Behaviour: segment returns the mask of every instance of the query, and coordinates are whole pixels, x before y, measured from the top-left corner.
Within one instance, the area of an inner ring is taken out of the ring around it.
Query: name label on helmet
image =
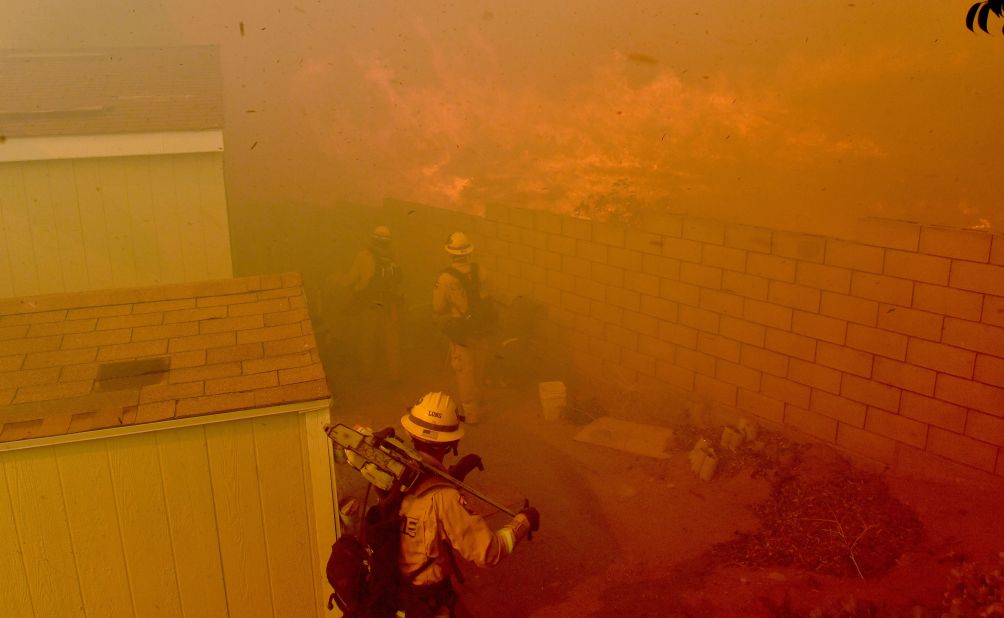
[[[427,411],[427,412],[429,416],[437,418],[442,418],[442,414],[440,412],[433,410],[432,410]]]

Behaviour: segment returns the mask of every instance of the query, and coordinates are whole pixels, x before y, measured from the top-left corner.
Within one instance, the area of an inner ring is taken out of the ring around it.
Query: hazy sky
[[[840,230],[862,214],[1004,230],[1004,193],[998,174],[1004,131],[1004,37],[970,33],[962,23],[971,0],[856,1],[810,0],[618,0],[512,0],[498,2],[291,0],[287,2],[164,0],[1,0],[0,47],[85,47],[115,45],[220,44],[225,82],[227,183],[231,203],[335,203],[345,199],[371,204],[392,197],[473,210],[492,203],[570,210],[577,206],[657,208],[814,231]]]

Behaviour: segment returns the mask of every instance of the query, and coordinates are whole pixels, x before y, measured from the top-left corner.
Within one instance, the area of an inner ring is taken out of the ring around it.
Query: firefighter
[[[528,505],[500,529],[493,531],[485,520],[470,511],[464,498],[454,486],[430,476],[422,479],[404,496],[401,506],[401,526],[399,568],[403,582],[400,589],[399,605],[407,618],[437,618],[458,615],[457,597],[451,583],[451,575],[460,577],[452,552],[456,552],[479,567],[493,566],[512,553],[516,545],[531,532],[539,529],[539,512]],[[464,436],[463,417],[452,397],[442,392],[432,392],[423,396],[400,421],[416,450],[428,464],[443,470],[461,480],[475,467],[484,469],[478,455],[467,454],[448,470],[443,461],[448,452],[456,453],[459,440]]]
[[[468,423],[472,426],[480,421],[481,392],[486,358],[497,320],[496,304],[487,290],[485,274],[472,259],[474,247],[465,233],[457,231],[449,235],[444,248],[450,259],[450,266],[438,274],[433,293],[433,310],[435,318],[440,324],[449,341],[449,361],[455,375],[457,392]]]
[[[401,270],[394,257],[390,229],[384,225],[378,225],[371,232],[368,245],[357,253],[347,276],[343,282],[350,288],[351,295],[345,313],[356,318],[355,338],[360,375],[364,380],[374,376],[377,356],[382,356],[388,381],[397,382],[401,377],[400,324],[403,303]]]

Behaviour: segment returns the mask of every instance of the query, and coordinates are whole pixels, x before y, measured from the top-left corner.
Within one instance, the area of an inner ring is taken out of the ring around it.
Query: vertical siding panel
[[[0,165],[0,199],[3,199],[3,223],[6,237],[14,296],[25,296],[39,293],[39,281],[32,240],[28,204],[22,173],[23,163]]]
[[[205,426],[220,541],[220,548],[229,610],[232,617],[246,617],[273,616],[271,589],[267,570],[259,567],[267,564],[267,560],[253,431],[249,422],[239,421]]]
[[[308,616],[316,613],[310,561],[311,547],[303,473],[300,458],[295,456],[299,446],[297,414],[282,414],[255,419],[253,425],[257,456],[265,535],[276,616]]]
[[[86,614],[90,618],[103,617],[114,618],[134,616],[134,612],[111,476],[106,439],[57,446],[58,464],[70,533],[76,555],[76,561]]]
[[[139,285],[136,272],[131,227],[131,214],[128,201],[126,173],[123,158],[108,158],[101,160],[100,174],[102,194],[104,198],[105,218],[108,234],[109,250],[111,261],[113,282],[116,287]]]
[[[201,280],[206,278],[206,240],[200,205],[200,180],[199,155],[179,155],[175,161],[175,174],[178,200],[176,214],[181,223],[182,247],[181,259],[184,269],[186,280]]]
[[[48,162],[52,207],[65,291],[79,291],[87,288],[88,283],[84,244],[73,163],[67,160],[56,160]]]
[[[150,164],[152,157],[130,157],[123,160],[123,166],[125,173],[130,216],[130,227],[133,255],[135,260],[137,283],[143,285],[163,283],[160,260],[153,200],[151,191]]]
[[[165,155],[152,158],[150,167],[153,207],[157,231],[158,252],[160,256],[162,281],[174,283],[186,281],[183,262],[181,258],[182,250],[181,226],[178,218],[177,207],[178,200],[174,170],[174,162],[178,155]]]
[[[114,285],[103,196],[100,177],[100,161],[92,159],[80,159],[72,161],[75,178],[84,248],[84,256],[87,272],[87,286],[91,289],[109,288]]]
[[[66,618],[85,615],[74,557],[74,550],[70,536],[53,447],[45,447],[8,453],[4,458],[4,470],[28,582],[34,609],[37,616]]]
[[[11,267],[11,248],[8,244],[12,241],[4,223],[4,210],[11,207],[10,203],[13,199],[14,194],[10,186],[10,182],[13,176],[11,170],[13,164],[0,164],[0,297],[14,296],[14,282]]]
[[[215,618],[227,615],[227,607],[212,490],[204,431],[202,426],[156,432],[164,483],[164,491],[170,527],[183,614],[187,618]]]
[[[65,291],[58,241],[56,234],[56,223],[54,218],[47,165],[46,161],[23,163],[23,174],[35,260],[37,267],[40,293],[56,293]]]
[[[5,461],[11,455],[0,454],[0,545],[3,549],[0,553],[0,608],[4,608],[4,615],[13,618],[33,618],[35,614],[32,607],[25,565],[23,559],[10,496],[5,472]]]
[[[334,476],[331,472],[332,456],[329,440],[323,430],[324,424],[329,421],[328,409],[299,414],[300,443],[301,457],[307,491],[309,526],[313,534],[311,555],[316,604],[318,616],[323,616],[323,611],[331,590],[327,581],[324,567],[331,545],[336,541],[338,523],[334,507],[338,502],[338,494]]]
[[[201,167],[200,186],[202,220],[205,222],[205,230],[207,257],[207,278],[228,278],[233,276],[230,241],[230,234],[224,178],[222,153],[200,154]]]
[[[159,616],[181,616],[181,611],[174,557],[167,517],[159,459],[154,434],[142,434],[117,438],[109,442],[108,454],[129,577],[132,585],[133,604],[142,615]]]

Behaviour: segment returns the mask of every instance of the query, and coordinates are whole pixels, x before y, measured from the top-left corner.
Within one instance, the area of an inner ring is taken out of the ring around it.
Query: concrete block
[[[851,292],[852,296],[908,307],[912,304],[913,282],[909,280],[857,272],[852,275]]]
[[[744,272],[746,267],[747,252],[743,250],[718,245],[708,244],[704,244],[702,248],[702,263],[707,266],[713,266],[728,270],[739,272]]]
[[[667,459],[672,445],[673,433],[671,429],[604,416],[596,419],[584,427],[576,434],[574,439],[580,442],[602,446],[658,459]]]
[[[720,319],[719,326],[719,333],[724,336],[744,343],[759,347],[764,347],[766,328],[759,324],[736,318],[724,314]]]
[[[1004,359],[997,357],[980,354],[977,355],[974,373],[974,379],[979,382],[1004,388]]]
[[[662,255],[683,261],[694,263],[700,263],[702,258],[702,245],[699,241],[677,238],[672,238],[666,237],[662,246]]]
[[[962,435],[931,426],[928,433],[927,451],[954,461],[988,472],[994,472],[998,448],[993,445]]]
[[[725,246],[763,253],[770,253],[772,240],[772,230],[765,228],[735,224],[727,224],[725,230]]]
[[[857,240],[864,244],[887,248],[899,249],[907,251],[917,251],[919,245],[920,231],[921,227],[917,223],[904,221],[871,217],[867,217],[858,221],[856,232]]]
[[[984,298],[982,313],[982,322],[995,326],[1004,327],[1004,297],[988,296]],[[966,319],[974,319],[964,316],[957,316]]]
[[[644,253],[631,249],[624,249],[613,247],[608,252],[608,263],[612,266],[634,271],[642,270],[643,258]]]
[[[789,364],[790,360],[788,356],[767,350],[761,347],[744,344],[741,349],[740,362],[742,365],[782,378],[787,376]]]
[[[924,395],[933,396],[935,386],[936,372],[930,369],[922,368],[912,364],[898,362],[884,357],[875,357],[873,371],[873,379],[879,382]]]
[[[716,358],[712,356],[698,351],[682,348],[677,348],[675,359],[676,364],[683,368],[691,370],[698,374],[710,377],[715,375]]]
[[[720,441],[720,445],[722,449],[726,449],[734,452],[742,445],[745,439],[745,436],[735,429],[731,427],[724,427]]]
[[[700,288],[694,285],[668,279],[662,279],[660,282],[660,295],[665,298],[693,306],[699,305]]]
[[[577,240],[576,251],[576,256],[593,262],[604,263],[608,262],[608,255],[609,249],[606,245],[586,240]]]
[[[813,389],[811,396],[810,409],[813,411],[838,421],[843,424],[859,428],[864,428],[867,410],[867,405],[837,395]]]
[[[832,239],[827,239],[827,244],[825,262],[828,265],[877,274],[883,271],[885,250],[881,248],[844,240]]]
[[[725,224],[715,220],[688,216],[684,218],[683,222],[682,235],[684,239],[694,240],[705,243],[720,245],[724,244],[725,230]]]
[[[872,370],[873,358],[872,354],[845,346],[836,345],[825,342],[819,342],[817,346],[817,352],[815,360],[819,364],[863,377],[870,377]]]
[[[925,448],[928,429],[927,425],[906,417],[876,408],[869,407],[865,425],[865,430],[875,433],[918,448]]]
[[[843,320],[805,311],[796,310],[793,315],[792,332],[816,339],[842,345],[845,341],[846,336],[847,322]]]
[[[707,354],[735,363],[739,363],[741,343],[725,337],[703,332],[698,333],[698,350]]]
[[[637,272],[625,271],[623,288],[652,296],[658,296],[660,293],[660,282],[658,276]]]
[[[948,285],[951,260],[943,257],[893,250],[888,250],[886,253],[883,273],[889,276],[940,285]]]
[[[975,439],[993,444],[999,447],[1004,447],[1004,418],[973,411],[969,411],[966,427],[966,435]]]
[[[903,391],[899,413],[905,417],[910,418],[926,424],[943,428],[956,433],[963,433],[965,428],[967,412],[965,407],[938,400],[907,391]]]
[[[907,336],[901,334],[857,324],[848,324],[846,343],[848,347],[899,360],[905,360],[908,340]]]
[[[852,270],[808,262],[798,262],[796,270],[796,283],[805,286],[845,294],[849,293]]]
[[[704,309],[717,313],[737,317],[741,317],[743,313],[743,298],[733,294],[705,288],[701,289],[699,306]]]
[[[753,369],[737,363],[727,361],[720,358],[716,363],[716,378],[721,381],[749,391],[755,392],[759,391],[762,374],[759,370]]]
[[[593,263],[591,267],[591,278],[595,281],[607,285],[618,287],[623,287],[625,269],[598,263]]]
[[[1004,328],[952,318],[945,318],[944,328],[941,339],[943,343],[974,351],[981,352],[1000,357],[1004,357]]]
[[[697,338],[699,331],[696,329],[682,324],[662,322],[658,325],[658,337],[663,340],[685,348],[695,350],[697,346]]]
[[[1004,234],[997,233],[993,235],[990,258],[990,264],[1004,265]],[[1002,458],[1002,463],[1004,463],[1004,458]]]
[[[790,358],[787,378],[798,383],[807,385],[813,388],[832,393],[839,393],[841,381],[841,372],[835,369],[796,358]]]
[[[784,407],[784,403],[780,401],[755,392],[748,391],[744,389],[739,389],[738,396],[738,407],[744,412],[752,414],[771,423],[779,424],[783,422]]]
[[[722,290],[733,292],[742,296],[764,301],[767,299],[769,279],[753,275],[726,270],[723,271]]]
[[[642,261],[642,271],[647,274],[653,275],[658,277],[672,279],[679,279],[680,269],[680,261],[672,258],[649,254],[644,254]]]
[[[593,227],[592,222],[586,219],[581,219],[569,216],[562,216],[560,219],[561,229],[561,233],[566,236],[585,241],[591,241],[593,238]]]
[[[768,374],[763,376],[761,391],[763,395],[802,408],[808,408],[810,403],[810,388],[786,379],[775,377]]]
[[[744,302],[743,315],[744,319],[767,326],[783,330],[790,329],[792,321],[793,309],[768,302],[762,302],[747,298]]]
[[[652,233],[631,228],[627,228],[625,232],[625,248],[643,253],[647,253],[662,254],[665,241],[665,237]]]
[[[940,339],[944,320],[943,316],[927,312],[889,305],[881,304],[878,313],[878,328],[886,330],[935,341]]]
[[[924,226],[921,230],[919,248],[921,253],[984,263],[988,262],[991,250],[992,234],[986,231],[932,226]]]
[[[836,445],[853,453],[878,461],[887,465],[892,465],[895,461],[899,443],[890,439],[859,428],[844,424],[838,424]]]
[[[831,443],[835,442],[838,423],[832,419],[795,405],[785,405],[784,424],[815,438]]]
[[[877,324],[878,305],[876,301],[839,294],[827,291],[823,291],[821,295],[820,308],[820,313],[832,317],[873,327]]]
[[[701,287],[715,289],[720,289],[722,280],[722,269],[718,268],[685,262],[681,264],[680,275],[680,281]]]
[[[935,398],[997,416],[1004,416],[1004,388],[997,387],[944,374],[938,374],[935,392]]]
[[[679,323],[708,333],[717,333],[719,328],[719,322],[720,318],[719,314],[702,309],[685,305],[680,305],[679,310]]]
[[[789,232],[775,231],[773,237],[771,253],[782,257],[787,257],[802,261],[822,263],[825,255],[826,241],[825,237],[812,235]]]
[[[624,247],[625,241],[626,231],[624,227],[618,224],[597,222],[591,222],[592,232],[592,239],[597,242],[606,245],[614,247]]]
[[[810,361],[814,359],[817,343],[815,339],[779,329],[768,328],[766,332],[765,347],[770,350],[792,357]]]
[[[980,264],[956,260],[952,262],[950,280],[950,287],[974,291],[999,296],[1004,296],[1004,266],[989,264]]]
[[[958,376],[964,378],[972,378],[974,370],[976,356],[975,352],[957,347],[918,339],[911,339],[908,344],[907,355],[907,362],[914,365]]]
[[[769,279],[791,283],[795,281],[796,265],[796,261],[792,259],[771,255],[767,255],[756,253],[749,253],[747,259],[746,273],[759,276]]]
[[[679,305],[672,301],[648,295],[642,295],[641,300],[640,313],[670,322],[676,322],[678,318]]]

